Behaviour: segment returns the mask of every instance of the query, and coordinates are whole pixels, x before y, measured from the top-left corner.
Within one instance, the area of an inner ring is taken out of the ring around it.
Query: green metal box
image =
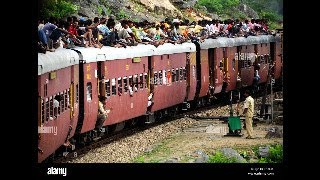
[[[228,117],[228,120],[229,126],[232,131],[237,130],[241,130],[241,124],[240,117]]]

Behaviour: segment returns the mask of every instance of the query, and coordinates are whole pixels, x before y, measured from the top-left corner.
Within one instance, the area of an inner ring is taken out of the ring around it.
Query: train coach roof
[[[176,45],[169,43],[165,43],[165,44],[158,46],[154,51],[154,55],[172,54],[177,53],[191,52],[195,52],[196,51],[196,47],[193,43],[189,43],[175,44]]]
[[[223,37],[219,37],[216,39],[204,39],[206,40],[202,43],[200,43],[201,50],[202,49],[216,48],[223,47],[230,47],[246,45],[258,44],[265,43],[280,41],[280,37],[279,36],[267,35],[262,35],[258,36],[248,36],[247,38],[243,37],[231,38]]]
[[[66,49],[59,48],[54,51],[56,52],[47,52],[46,54],[40,53],[38,53],[38,75],[44,74],[48,72],[60,69],[80,63],[79,62],[79,58],[78,54],[74,51],[67,49]]]
[[[93,62],[109,60],[124,59],[137,57],[152,56],[154,52],[154,50],[153,50],[155,47],[151,45],[146,45],[140,44],[136,46],[128,46],[125,48],[117,48],[106,46],[102,47],[101,49],[97,48],[85,48],[81,47],[73,49],[81,53],[81,59],[86,61],[87,62]]]

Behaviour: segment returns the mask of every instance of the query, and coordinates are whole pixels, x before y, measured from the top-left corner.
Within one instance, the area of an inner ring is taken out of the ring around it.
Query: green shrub
[[[225,156],[220,152],[219,151],[215,153],[215,155],[210,156],[208,162],[209,163],[235,163],[236,161],[237,160],[233,157],[234,158],[229,158]]]
[[[198,3],[199,5],[204,6],[206,7],[209,12],[222,13],[226,10],[232,7],[234,7],[238,5],[240,1],[238,0],[199,0]]]
[[[43,18],[55,17],[56,18],[64,18],[72,14],[77,12],[78,8],[78,6],[74,4],[67,0],[45,0],[43,6],[43,7],[40,11],[40,16]]]

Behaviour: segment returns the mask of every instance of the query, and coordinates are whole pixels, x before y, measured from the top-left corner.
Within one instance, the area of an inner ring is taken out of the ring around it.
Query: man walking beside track
[[[244,95],[246,98],[245,102],[244,103],[244,109],[243,113],[245,116],[245,124],[247,132],[248,135],[247,135],[246,139],[254,139],[255,137],[253,135],[252,119],[254,110],[254,100],[250,95],[250,91],[248,90],[246,90],[244,94]]]

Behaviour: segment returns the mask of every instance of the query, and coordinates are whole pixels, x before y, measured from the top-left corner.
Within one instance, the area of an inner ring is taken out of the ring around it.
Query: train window
[[[262,44],[259,45],[262,47]]]
[[[167,58],[168,60],[170,56],[170,55],[168,53]]]
[[[172,80],[171,77],[171,73],[169,69],[166,74],[166,78],[167,84],[171,84]]]
[[[234,72],[235,70],[236,62],[234,58],[232,61],[232,66]]]
[[[57,96],[59,96],[59,100],[60,99],[58,108],[57,108],[59,116],[61,113],[61,94],[59,92]]]
[[[179,68],[180,70],[179,74],[180,76],[180,81],[183,80],[183,71],[181,67]]]
[[[110,81],[108,78],[105,82],[106,92],[106,96],[109,97],[110,95]]]
[[[180,76],[179,69],[180,68],[176,68],[176,81],[179,81],[179,76],[180,78],[179,74]]]
[[[140,83],[139,81],[140,85],[140,89],[142,90],[144,86],[142,85],[144,85],[143,78],[143,74],[140,74]]]
[[[41,124],[43,124],[45,119],[45,106],[44,101],[41,97],[41,120],[42,118]]]
[[[246,48],[247,50],[247,45]]]
[[[79,85],[77,83],[76,88],[76,103],[80,102],[79,101]]]
[[[266,64],[271,61],[269,59],[269,54],[265,54],[264,59]]]
[[[113,79],[111,79],[111,89],[112,95],[116,95],[116,82],[115,78]]]
[[[61,109],[61,113],[64,112],[64,106],[65,108],[64,99],[64,92],[62,92],[60,93],[61,97],[61,102],[60,103]]]
[[[145,84],[144,84],[146,89],[147,87],[148,89],[147,83],[150,83],[148,82],[147,82],[148,74],[146,72],[144,75]]]
[[[57,118],[58,112],[58,107],[55,106],[56,96],[52,96],[54,97],[53,102],[53,117],[56,118]],[[58,96],[58,95],[57,94],[57,96]]]
[[[44,96],[47,96],[47,84],[44,84]]]
[[[122,94],[122,88],[123,90],[122,82],[122,78],[118,78],[118,91],[119,95]]]
[[[159,80],[158,84],[162,85],[163,83],[163,72],[161,71],[159,71],[159,79],[157,80]]]
[[[266,46],[268,46],[267,42],[265,45]]]
[[[54,111],[53,108],[54,110],[53,105],[53,98],[51,95],[49,103],[51,104],[49,104],[50,110],[50,115],[49,113],[50,119],[51,120],[53,120],[54,115]],[[51,119],[51,117],[52,117],[52,118]]]
[[[158,81],[158,76],[157,72],[154,72],[154,80],[153,84],[156,85],[157,85]]]
[[[167,83],[167,71],[165,70],[163,70],[163,74],[162,72],[163,76],[162,80],[164,85],[168,84]]]
[[[185,81],[187,78],[187,74],[186,69],[187,68],[183,67],[183,76]]]
[[[66,104],[65,107],[66,109],[70,108],[69,104],[70,106],[70,97],[69,99],[70,95],[70,89],[71,88],[67,89],[66,96],[66,101],[65,99]],[[91,97],[92,99],[92,94]]]
[[[46,118],[46,122],[48,122],[49,118],[50,109],[49,102],[48,98],[46,98],[45,103],[46,116],[45,120]]]
[[[161,54],[160,59],[163,60],[163,55],[162,56]]]
[[[87,101],[91,101],[92,99],[92,83],[90,82],[88,82],[86,88]]]
[[[262,55],[260,55],[260,59],[259,63],[263,64],[264,62],[264,56]]]
[[[219,64],[220,70],[223,70],[224,65],[223,64],[224,59],[221,59]]]
[[[133,77],[131,76],[129,76],[129,85],[132,86],[133,84]]]
[[[64,103],[64,110],[67,110],[67,90],[64,90],[64,97],[63,95]]]
[[[135,90],[137,91],[139,87],[138,82],[139,84],[139,78],[137,73],[135,76],[134,74],[134,86],[136,87]]]
[[[128,84],[127,77],[123,77],[124,91],[125,92],[129,91],[128,90]]]
[[[172,69],[172,82],[175,82],[176,74],[175,69]]]

